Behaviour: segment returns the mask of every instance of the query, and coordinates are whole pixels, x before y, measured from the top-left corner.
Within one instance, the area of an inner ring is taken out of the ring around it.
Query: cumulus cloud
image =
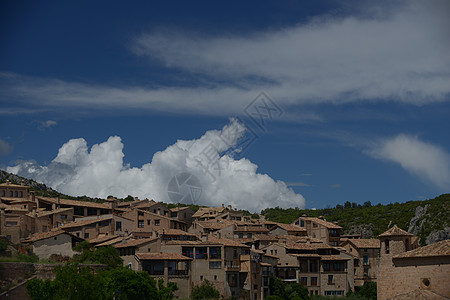
[[[8,144],[10,143],[8,143],[2,139],[0,139],[0,155],[6,155],[10,153],[12,149],[12,147]]]
[[[401,165],[403,169],[444,189],[448,189],[450,185],[450,155],[438,146],[426,142],[420,141],[417,137],[401,134],[398,136],[380,141],[366,152],[373,157],[397,163]]]
[[[449,7],[448,1],[433,0],[429,1],[400,1],[402,5],[376,10],[367,9],[365,15],[327,16],[289,27],[236,35],[205,36],[201,33],[189,33],[179,30],[157,30],[137,36],[130,47],[135,54],[163,64],[177,72],[185,72],[191,79],[200,74],[201,80],[193,86],[186,85],[154,88],[135,86],[109,86],[26,77],[15,74],[3,74],[0,83],[2,93],[15,101],[33,102],[48,107],[64,107],[113,109],[122,108],[216,115],[231,115],[242,112],[242,107],[252,100],[260,90],[267,90],[284,107],[293,107],[308,103],[345,103],[353,101],[397,101],[417,105],[447,100],[450,92],[450,55],[450,47],[447,29],[450,25],[446,13]]]
[[[212,205],[230,204],[238,208],[256,211],[272,206],[289,207],[304,207],[305,201],[302,195],[297,194],[282,181],[276,181],[266,174],[257,173],[258,166],[245,158],[237,159],[233,158],[233,153],[238,152],[240,143],[245,136],[245,127],[233,118],[222,130],[210,130],[197,140],[179,140],[164,150],[154,154],[151,162],[145,164],[140,168],[123,165],[123,144],[119,136],[110,137],[106,142],[93,145],[90,150],[84,138],[70,140],[61,147],[55,159],[48,166],[41,166],[32,161],[24,161],[12,167],[8,167],[7,171],[42,182],[61,192],[73,195],[88,195],[92,197],[105,197],[109,195],[124,197],[130,194],[142,198],[150,198],[160,201],[170,202],[168,194],[168,184],[174,176],[186,172],[198,178],[202,189],[202,195],[197,204]]]

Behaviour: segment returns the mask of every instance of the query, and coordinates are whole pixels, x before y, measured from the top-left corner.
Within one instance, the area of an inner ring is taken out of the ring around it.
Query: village
[[[357,235],[341,235],[342,227],[321,217],[301,216],[291,224],[273,222],[260,215],[258,220],[224,203],[218,207],[202,207],[195,212],[188,206],[177,206],[171,209],[164,203],[146,199],[122,202],[112,197],[101,203],[38,196],[24,184],[14,184],[8,181],[0,185],[0,237],[16,248],[27,247],[42,260],[54,257],[71,257],[76,253],[72,247],[83,241],[87,241],[94,247],[112,246],[118,250],[125,266],[136,271],[145,271],[155,278],[162,278],[166,282],[175,282],[179,288],[174,296],[181,298],[189,298],[192,288],[207,280],[213,284],[223,298],[252,299],[256,300],[263,299],[270,295],[269,285],[271,277],[277,277],[286,282],[296,282],[306,287],[310,295],[343,296],[368,282],[377,282],[378,299],[448,299],[450,292],[448,277],[450,273],[450,239],[419,248],[418,237],[394,225],[376,238],[364,239]]]

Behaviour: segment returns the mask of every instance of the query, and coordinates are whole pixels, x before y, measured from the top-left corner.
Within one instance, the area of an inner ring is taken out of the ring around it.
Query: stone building
[[[333,223],[327,221],[322,217],[317,218],[313,217],[307,217],[305,214],[293,222],[293,224],[301,227],[306,229],[307,235],[321,240],[325,243],[331,246],[338,246],[340,242],[340,232],[342,227]]]
[[[362,286],[365,282],[370,281],[375,281],[376,283],[378,268],[378,261],[380,253],[380,240],[376,239],[349,239],[345,241],[340,245],[346,250],[346,252],[355,256],[354,265],[355,286]]]
[[[450,299],[450,240],[443,241],[430,245],[424,247],[418,248],[414,236],[396,226],[379,235],[381,243],[377,288],[378,292],[378,299],[410,299],[414,298],[427,299]]]

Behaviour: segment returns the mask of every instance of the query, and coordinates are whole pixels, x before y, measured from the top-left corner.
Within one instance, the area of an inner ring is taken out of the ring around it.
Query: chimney
[[[22,178],[21,183],[22,184],[20,185],[25,186],[25,182]]]
[[[12,184],[11,183],[9,179],[7,180],[6,181],[7,186],[8,185]]]

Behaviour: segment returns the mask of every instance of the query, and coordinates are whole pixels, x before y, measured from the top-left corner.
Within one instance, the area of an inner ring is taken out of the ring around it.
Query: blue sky
[[[256,211],[269,206],[320,208],[350,202],[388,203],[430,198],[449,191],[450,181],[450,103],[450,45],[449,34],[450,6],[447,1],[288,1],[248,3],[229,1],[219,4],[210,1],[120,2],[3,1],[0,12],[0,168],[31,177],[69,194],[99,196],[113,195],[147,197],[168,202],[167,184],[175,175],[186,172],[199,178],[203,192],[197,203],[212,205],[228,202],[238,207]],[[213,144],[215,160],[224,164],[221,173],[212,175],[200,168],[198,158]],[[230,144],[223,144],[220,139],[231,128],[238,132]]]

